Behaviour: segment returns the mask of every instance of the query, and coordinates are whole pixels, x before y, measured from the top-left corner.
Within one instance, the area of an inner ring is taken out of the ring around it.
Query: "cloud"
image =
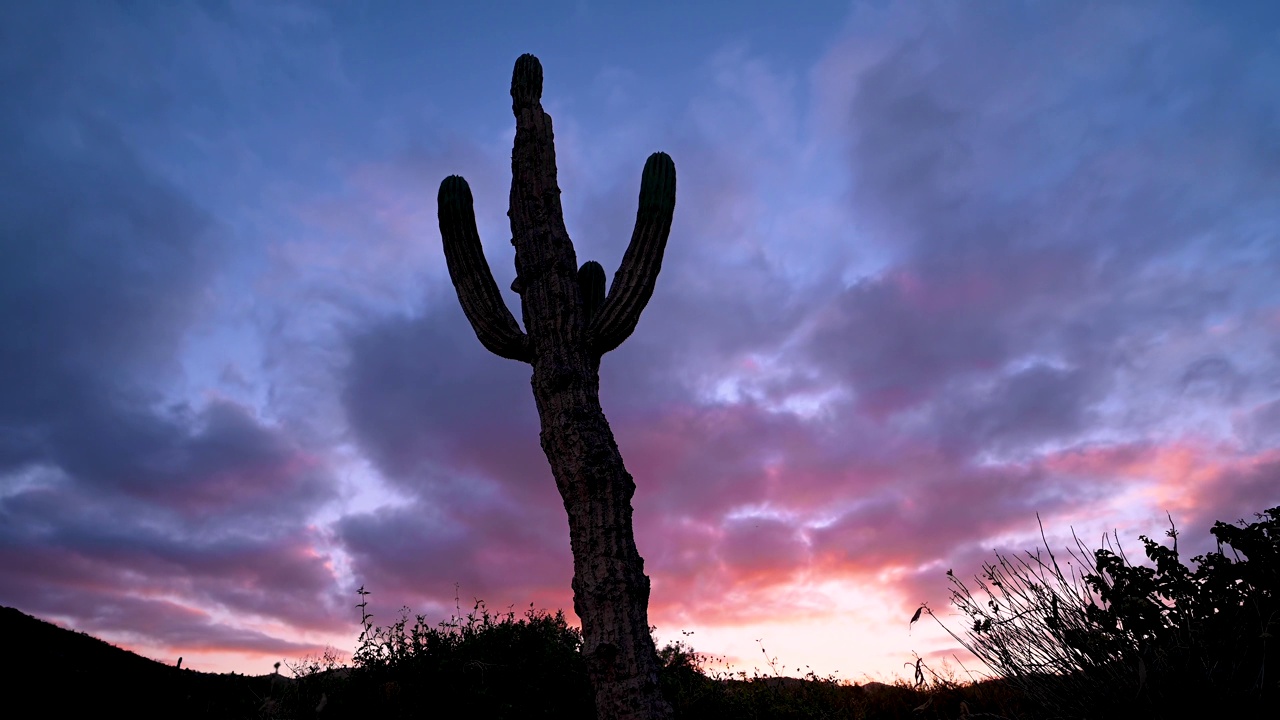
[[[51,147],[32,140],[23,128],[13,128],[0,139],[10,160],[3,169],[5,182],[15,188],[0,216],[6,236],[15,239],[4,248],[4,359],[7,368],[3,412],[11,425],[45,425],[61,412],[75,414],[74,404],[91,404],[132,389],[125,384],[143,374],[174,372],[174,354],[183,328],[199,310],[199,286],[207,279],[208,221],[196,207],[158,179],[149,176],[110,125],[90,117],[37,118],[70,134]],[[41,418],[44,423],[16,422]]]
[[[1241,418],[1236,424],[1238,434],[1244,438],[1251,449],[1265,449],[1275,447],[1280,444],[1280,400],[1274,400],[1260,405],[1243,413]]]
[[[473,497],[468,501],[435,504],[428,501],[346,517],[337,526],[361,582],[376,592],[442,608],[450,606],[456,587],[467,596],[485,600],[495,605],[553,600],[563,607],[569,596],[572,561],[568,543],[568,528],[562,508],[530,508],[492,497],[488,501]]]
[[[0,578],[0,597],[29,611],[91,619],[103,606],[159,598],[204,615],[209,609],[233,613],[248,621],[256,618],[287,622],[297,628],[328,629],[334,627],[333,580],[328,558],[315,550],[324,544],[314,530],[259,523],[250,515],[242,526],[203,518],[191,521],[148,502],[107,495],[91,496],[52,478],[4,498],[0,506],[6,529],[0,535],[0,551],[7,571]]]
[[[786,375],[835,393],[814,416],[785,419],[759,395],[722,397],[716,410],[672,402],[617,433],[645,439],[623,446],[642,487],[655,483],[647,504],[678,517],[644,530],[656,539],[650,567],[688,604],[766,575],[775,594],[797,587],[805,570],[831,577],[874,578],[910,595],[921,593],[931,572],[939,588],[947,562],[966,563],[990,551],[990,538],[1031,539],[1036,511],[1050,522],[1102,512],[1162,519],[1155,507],[1187,510],[1192,492],[1206,516],[1265,499],[1257,494],[1269,467],[1238,447],[1218,408],[1235,408],[1252,438],[1270,427],[1269,349],[1238,324],[1276,303],[1264,288],[1277,256],[1258,244],[1257,226],[1274,227],[1275,167],[1267,136],[1274,119],[1274,94],[1258,93],[1257,75],[1226,71],[1267,52],[1255,42],[1237,48],[1224,41],[1226,29],[1181,6],[1150,26],[1125,9],[1048,10],[1055,18],[968,12],[914,13],[904,5],[851,20],[849,36],[815,75],[829,132],[847,148],[852,187],[846,199],[868,254],[850,257],[846,286],[824,296],[814,291],[773,342]],[[728,537],[747,510],[782,530],[769,548]],[[807,541],[794,566],[771,572],[771,552],[784,552],[792,535]],[[1068,472],[1062,460],[1082,451],[1110,459]],[[1087,37],[1098,45],[1082,68],[1064,62]],[[815,455],[840,472],[808,470]],[[1118,81],[1106,71],[1119,65],[1136,69]],[[1175,48],[1193,58],[1165,63]],[[835,449],[830,436],[853,439]],[[726,362],[740,381],[749,374]],[[1133,453],[1151,457],[1135,468]]]
[[[486,477],[514,482],[523,475],[528,483],[550,473],[537,441],[538,422],[529,385],[529,366],[495,357],[480,345],[454,298],[440,291],[422,317],[413,318],[387,318],[364,327],[349,338],[350,363],[345,370],[343,400],[350,426],[367,453],[394,483],[410,484],[429,472],[447,468],[460,473],[483,471]]]
[[[1212,355],[1194,361],[1188,365],[1180,380],[1183,394],[1207,400],[1219,399],[1229,402],[1237,400],[1249,381],[1228,358]]]
[[[1214,354],[1202,334],[1212,319],[1259,302],[1260,279],[1230,259],[1252,251],[1222,201],[1249,181],[1243,197],[1261,209],[1271,177],[1236,137],[1262,138],[1258,102],[1243,83],[1222,89],[1219,75],[1193,77],[1191,102],[1167,96],[1183,77],[1152,63],[1138,63],[1134,77],[1117,84],[1103,70],[1174,42],[1195,23],[1177,13],[1154,37],[1129,24],[1124,11],[1055,11],[1052,19],[953,12],[945,22],[898,8],[881,17],[868,51],[855,29],[814,77],[818,111],[844,113],[817,142],[845,146],[850,189],[843,195],[838,181],[803,204],[772,191],[824,166],[803,138],[793,83],[737,50],[709,65],[714,88],[687,115],[697,129],[669,141],[682,177],[676,222],[659,287],[634,337],[602,363],[603,401],[637,487],[637,536],[655,583],[655,612],[676,612],[670,600],[711,612],[715,599],[737,591],[760,602],[817,574],[867,581],[894,567],[904,592],[917,568],[975,556],[987,537],[1020,535],[1034,515],[1069,517],[1105,503],[1118,469],[1107,463],[1071,474],[1060,459],[1078,451],[1169,441],[1194,430],[1171,419],[1168,403],[1256,401],[1258,364]],[[419,544],[434,549],[426,576],[488,583],[467,560],[509,545],[500,530],[468,520],[490,487],[521,494],[530,471],[546,478],[524,377],[484,354],[457,312],[432,301],[423,316],[382,321],[353,336],[344,398],[353,428],[382,469],[433,501]],[[636,190],[627,181],[583,188],[565,201],[580,254],[613,266],[628,237]],[[398,514],[350,523],[349,536],[373,569],[376,544],[409,533]],[[1101,22],[1104,58],[1075,69],[1043,55],[1042,46],[1070,48]],[[586,179],[587,138],[560,117],[562,177]],[[1210,31],[1191,45],[1208,63],[1226,51]],[[1239,110],[1205,110],[1204,97],[1239,93]],[[827,218],[799,233],[768,217]],[[529,515],[554,511],[554,496],[542,494]],[[1215,166],[1209,188],[1190,168]],[[792,241],[823,261],[800,263]],[[1189,133],[1226,152],[1204,154]],[[1208,233],[1229,249],[1225,256],[1203,241]],[[852,220],[856,233],[836,229],[841,218]]]
[[[159,647],[176,653],[243,652],[300,657],[309,653],[320,653],[324,648],[311,643],[292,641],[214,621],[208,614],[187,606],[165,601],[125,597],[102,597],[89,614],[73,607],[67,609],[77,618],[75,630],[121,640],[127,644],[135,642],[146,648]],[[45,612],[62,614],[62,610],[51,608]]]
[[[0,599],[36,613],[55,613],[89,629],[130,628],[154,641],[180,644],[203,632],[215,642],[255,649],[295,646],[246,626],[209,619],[214,611],[284,621],[298,628],[331,628],[332,575],[322,554],[323,538],[305,526],[307,516],[333,495],[323,464],[250,408],[218,397],[194,404],[184,389],[184,348],[190,333],[211,317],[211,290],[229,256],[224,226],[140,152],[120,102],[142,94],[152,104],[131,109],[149,113],[165,103],[163,84],[132,83],[124,69],[138,60],[93,28],[91,9],[81,8],[56,32],[34,11],[15,17],[18,64],[4,63],[0,182],[10,189],[0,204],[0,354],[0,464],[0,551],[4,556]],[[141,621],[148,608],[164,619]]]
[[[1116,382],[1149,357],[1157,337],[1178,338],[1180,352],[1206,351],[1201,335],[1215,317],[1258,304],[1263,270],[1246,271],[1238,262],[1259,250],[1246,217],[1276,218],[1268,196],[1277,189],[1273,155],[1249,148],[1270,147],[1274,102],[1259,94],[1252,73],[1230,71],[1265,53],[1259,45],[1231,46],[1221,25],[1179,5],[1150,25],[1136,25],[1134,8],[1044,9],[1052,17],[951,11],[921,16],[899,6],[864,18],[878,35],[866,50],[858,30],[828,58],[822,73],[829,112],[839,114],[854,182],[849,198],[867,242],[885,248],[888,268],[864,275],[828,302],[805,346],[807,357],[853,389],[864,411],[884,417],[914,409],[951,417],[943,433],[969,433],[990,386],[1009,403],[1036,384],[1067,383],[1059,390],[1027,397],[1006,421],[979,421],[978,445],[1033,443],[1051,434],[1066,443],[1098,404],[1123,392]],[[1147,380],[1124,395],[1134,404],[1171,391]],[[1184,385],[1205,385],[1217,365],[1209,364],[1182,378]],[[1243,374],[1224,380],[1228,397],[1249,385]],[[1276,257],[1258,258],[1273,268]]]

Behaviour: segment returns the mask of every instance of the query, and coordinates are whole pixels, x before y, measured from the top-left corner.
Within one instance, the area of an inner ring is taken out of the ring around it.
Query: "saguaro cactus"
[[[574,564],[574,608],[583,624],[584,652],[601,720],[616,718],[669,718],[672,712],[659,691],[657,657],[648,626],[649,581],[633,538],[631,500],[636,486],[626,469],[599,401],[599,365],[602,355],[616,348],[632,333],[654,289],[672,222],[676,185],[673,160],[663,152],[649,156],[643,171],[634,233],[607,295],[603,267],[590,261],[578,269],[575,251],[564,225],[558,185],[551,117],[541,108],[542,68],[536,57],[526,54],[517,59],[510,88],[516,121],[509,214],[517,276],[511,288],[522,297],[523,332],[506,306],[486,262],[476,226],[471,192],[464,178],[452,175],[442,182],[438,197],[440,225],[447,265],[462,308],[481,343],[495,355],[532,364],[532,388],[541,423],[541,440],[568,515]]]

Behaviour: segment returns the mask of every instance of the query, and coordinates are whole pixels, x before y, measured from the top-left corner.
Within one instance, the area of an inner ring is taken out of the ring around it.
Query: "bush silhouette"
[[[1054,715],[1078,717],[1148,717],[1183,709],[1188,697],[1211,704],[1217,713],[1248,713],[1275,706],[1280,694],[1275,634],[1280,627],[1280,506],[1256,515],[1258,522],[1216,523],[1211,530],[1218,550],[1192,558],[1194,570],[1181,563],[1177,544],[1178,532],[1170,520],[1171,547],[1140,536],[1150,566],[1130,563],[1116,537],[1115,549],[1102,548],[1089,553],[1077,538],[1066,572],[1051,550],[1010,557],[1000,555],[975,579],[978,596],[952,574],[952,602],[972,623],[964,638],[951,633],[966,648]]]

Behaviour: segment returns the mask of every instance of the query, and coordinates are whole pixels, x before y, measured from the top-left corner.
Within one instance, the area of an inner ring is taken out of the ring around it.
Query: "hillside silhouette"
[[[124,712],[133,717],[225,718],[255,716],[292,680],[278,675],[248,676],[233,674],[210,674],[172,666],[140,656],[82,632],[65,629],[10,607],[0,607],[0,636],[5,639],[10,655],[4,685],[10,688],[9,704],[20,702],[38,716],[95,716],[105,711]]]

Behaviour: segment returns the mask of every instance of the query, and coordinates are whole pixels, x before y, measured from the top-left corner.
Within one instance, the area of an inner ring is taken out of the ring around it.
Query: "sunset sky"
[[[616,270],[634,223],[641,168],[651,151],[669,152],[680,176],[674,225],[656,291],[632,338],[603,359],[601,400],[635,484],[635,534],[653,585],[650,616],[660,642],[680,638],[749,672],[770,654],[782,670],[890,680],[916,653],[937,664],[957,647],[933,622],[907,623],[925,600],[952,627],[946,570],[968,578],[996,553],[1037,547],[1037,512],[1057,550],[1075,533],[1093,546],[1111,529],[1135,551],[1140,532],[1162,539],[1171,513],[1186,557],[1208,548],[1208,527],[1280,504],[1280,4],[1269,2],[537,2],[297,2],[210,0],[203,2],[10,2],[0,18],[0,603],[188,668],[259,673],[330,646],[350,652],[359,631],[356,588],[367,587],[375,622],[391,622],[404,605],[436,622],[482,598],[491,609],[572,608],[567,518],[540,446],[528,366],[488,354],[465,322],[445,268],[436,216],[438,183],[452,173],[470,181],[490,266],[519,318],[506,210],[514,122],[508,91],[515,58],[534,52],[545,67],[544,107],[554,117],[563,205],[578,257]]]

